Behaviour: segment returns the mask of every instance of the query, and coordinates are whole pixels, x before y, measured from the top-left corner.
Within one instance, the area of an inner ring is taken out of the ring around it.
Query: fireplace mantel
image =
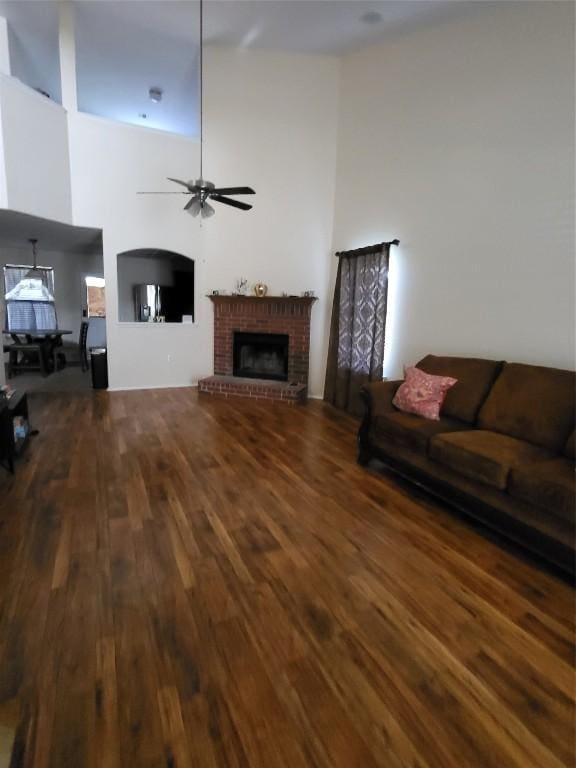
[[[289,304],[308,306],[317,300],[317,297],[287,296],[279,296],[267,295],[263,297],[240,295],[230,295],[210,294],[206,296],[216,304],[245,303],[255,303],[259,304],[274,303]]]

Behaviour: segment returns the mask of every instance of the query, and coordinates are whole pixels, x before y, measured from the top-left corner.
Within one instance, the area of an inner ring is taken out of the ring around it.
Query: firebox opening
[[[234,332],[233,361],[233,376],[284,381],[288,381],[288,349],[289,339],[288,335],[282,334],[250,333]]]

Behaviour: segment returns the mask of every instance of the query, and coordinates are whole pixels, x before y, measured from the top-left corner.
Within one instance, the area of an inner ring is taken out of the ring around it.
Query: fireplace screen
[[[234,376],[284,381],[288,380],[288,335],[234,332],[234,349],[233,370]]]

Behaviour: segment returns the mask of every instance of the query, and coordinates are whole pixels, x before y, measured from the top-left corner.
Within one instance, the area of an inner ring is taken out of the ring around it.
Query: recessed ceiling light
[[[367,24],[374,24],[378,23],[382,21],[382,14],[377,11],[371,10],[373,11],[368,11],[361,16],[360,19],[363,22]]]
[[[150,87],[149,92],[149,96],[150,100],[156,103],[161,102],[163,94],[163,89],[157,86],[153,86],[155,87]]]

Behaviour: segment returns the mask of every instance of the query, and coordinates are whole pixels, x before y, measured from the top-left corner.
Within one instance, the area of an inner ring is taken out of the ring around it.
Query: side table
[[[0,464],[10,472],[14,474],[14,461],[24,450],[31,436],[38,435],[38,431],[31,428],[29,420],[27,393],[23,391],[15,391],[10,398],[0,400]]]

